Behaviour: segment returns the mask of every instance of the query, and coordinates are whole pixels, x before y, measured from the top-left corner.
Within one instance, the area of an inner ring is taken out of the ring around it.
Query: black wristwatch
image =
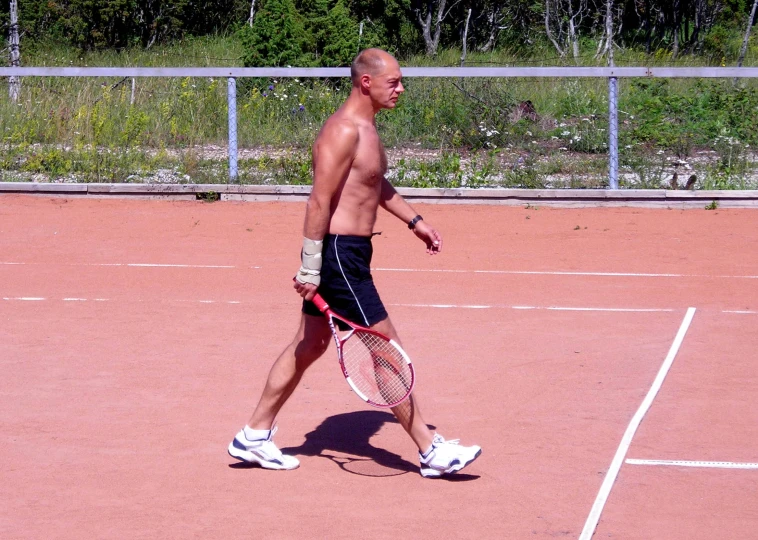
[[[417,222],[422,221],[423,219],[421,215],[416,215],[413,219],[409,221],[408,226],[409,229],[413,230],[415,227]]]

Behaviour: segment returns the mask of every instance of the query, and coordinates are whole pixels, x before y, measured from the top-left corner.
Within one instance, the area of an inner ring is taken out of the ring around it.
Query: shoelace
[[[272,439],[274,435],[278,429],[278,426],[274,426],[270,431],[269,437],[260,445],[266,447],[266,452],[276,459],[281,459],[282,455],[283,455],[279,448],[274,444]]]
[[[460,439],[455,439],[449,440],[443,439],[445,438],[438,434],[435,435],[435,441],[434,439],[433,445],[442,444],[453,444],[457,445],[460,443]]]

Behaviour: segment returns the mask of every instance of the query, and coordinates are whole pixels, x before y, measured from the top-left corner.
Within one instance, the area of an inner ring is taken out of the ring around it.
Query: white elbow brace
[[[303,242],[303,247],[301,253],[301,266],[296,277],[297,281],[303,284],[309,283],[318,287],[320,284],[320,274],[322,263],[323,240],[312,240],[304,237]]]

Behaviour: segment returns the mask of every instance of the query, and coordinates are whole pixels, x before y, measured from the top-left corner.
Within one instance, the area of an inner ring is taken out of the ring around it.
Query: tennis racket
[[[334,313],[320,295],[316,294],[312,300],[317,307],[327,318],[336,344],[340,366],[348,384],[359,397],[372,406],[383,408],[389,408],[400,404],[410,396],[415,382],[415,373],[409,357],[395,341],[376,331],[356,324]],[[350,328],[346,331],[338,330],[337,319]]]

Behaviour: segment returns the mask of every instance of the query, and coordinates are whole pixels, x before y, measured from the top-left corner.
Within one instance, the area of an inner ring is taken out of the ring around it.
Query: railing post
[[[236,182],[238,174],[237,159],[237,116],[236,93],[236,79],[231,76],[228,80],[227,90],[228,108],[228,130],[229,140],[228,144],[229,166],[229,182]]]
[[[618,165],[619,161],[618,150],[618,77],[610,77],[609,82],[609,187],[614,190],[619,188],[618,179]]]

